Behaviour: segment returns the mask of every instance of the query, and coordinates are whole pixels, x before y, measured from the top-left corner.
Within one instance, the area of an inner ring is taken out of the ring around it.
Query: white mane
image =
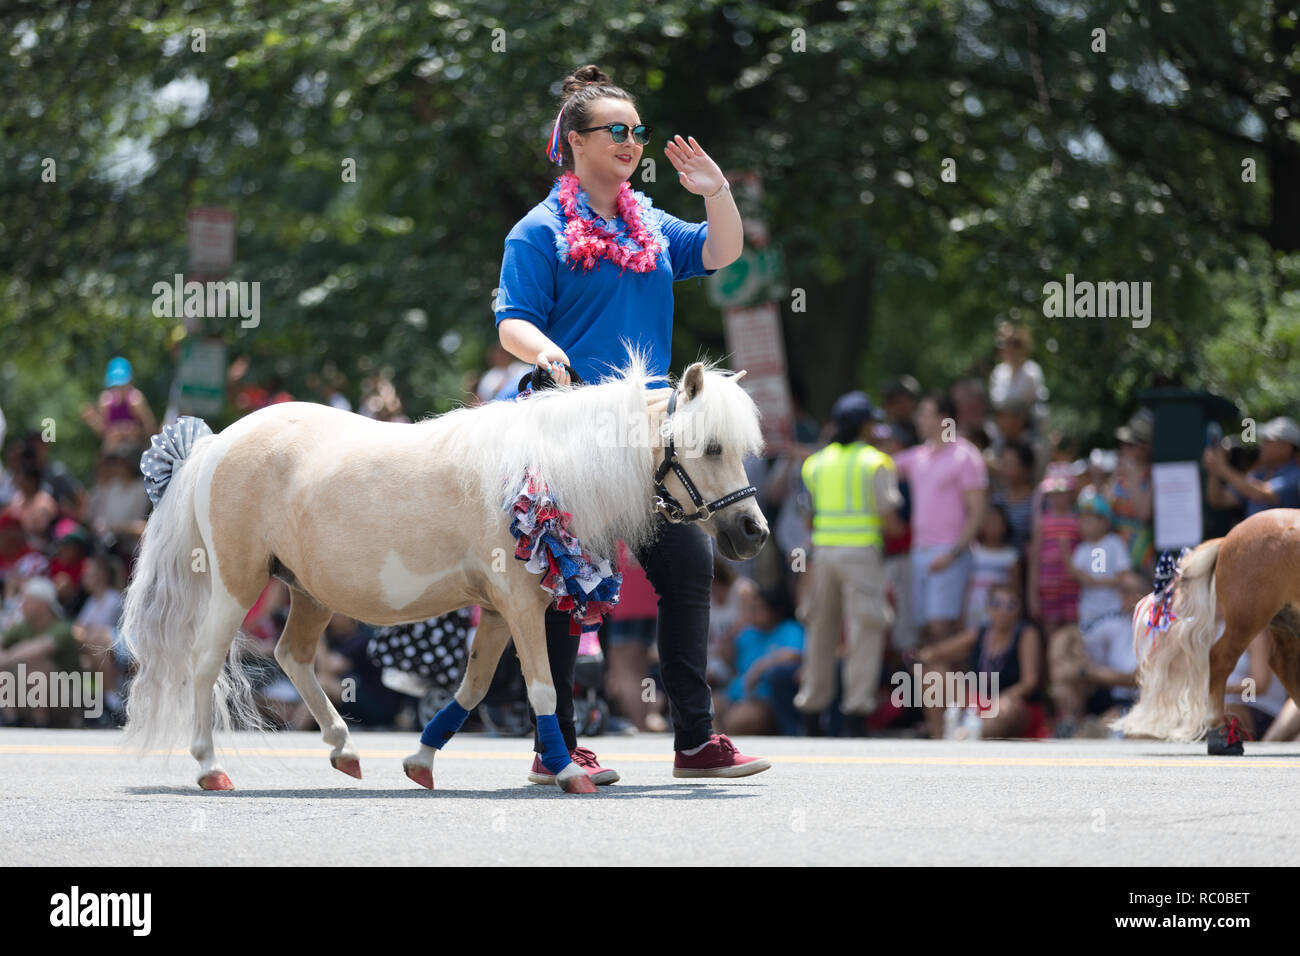
[[[645,352],[627,344],[628,361],[623,368],[593,384],[538,392],[524,401],[498,401],[454,410],[423,422],[445,447],[453,447],[458,461],[481,477],[482,510],[489,524],[484,533],[498,533],[505,519],[503,504],[515,494],[529,466],[545,479],[560,509],[573,514],[572,530],[592,554],[613,559],[616,540],[622,538],[633,551],[654,534],[654,515],[651,509],[654,466],[648,440],[647,384],[665,380],[674,388],[680,384],[667,376],[650,374]],[[674,418],[674,439],[681,451],[693,446],[701,452],[710,439],[745,453],[758,454],[763,445],[753,402],[736,382],[709,363],[699,407],[688,414],[680,406]]]
[[[595,440],[600,423],[625,422],[649,418],[643,390],[648,382],[665,379],[648,373],[645,356],[634,351],[625,370],[600,382],[568,389],[543,390],[522,401],[499,401],[452,410],[431,421],[442,440],[454,442],[460,462],[482,477],[478,483],[489,534],[498,532],[506,520],[502,505],[518,490],[527,467],[535,470],[548,485],[560,509],[573,515],[571,528],[591,553],[613,559],[615,542],[622,537],[633,549],[653,534],[650,508],[653,466],[648,445]],[[462,433],[453,438],[448,431]]]

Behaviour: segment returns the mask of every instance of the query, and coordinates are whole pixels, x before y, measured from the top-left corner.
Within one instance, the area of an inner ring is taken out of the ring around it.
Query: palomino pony
[[[1144,649],[1148,631],[1141,614],[1152,598],[1143,599],[1135,614],[1135,648],[1138,652],[1140,697],[1133,709],[1112,726],[1129,734],[1189,742],[1206,737],[1210,755],[1243,754],[1242,735],[1235,717],[1225,726],[1225,690],[1228,677],[1251,640],[1266,628],[1274,639],[1269,666],[1293,700],[1300,701],[1300,510],[1277,508],[1261,511],[1235,526],[1225,537],[1203,542],[1179,563],[1172,608],[1174,619],[1165,633],[1156,632],[1150,647]],[[1223,635],[1216,642],[1216,598],[1226,620]]]
[[[527,469],[545,481],[558,507],[572,514],[570,529],[592,555],[610,555],[621,537],[633,550],[656,533],[656,511],[669,520],[698,520],[728,559],[748,558],[760,550],[769,532],[742,467],[744,457],[763,450],[757,408],[731,373],[697,361],[670,388],[651,388],[644,354],[629,348],[629,365],[600,383],[547,390],[523,399],[462,408],[413,424],[383,423],[318,404],[291,402],[264,407],[214,435],[195,419],[185,423],[202,436],[162,457],[161,470],[172,467],[143,536],[134,577],[126,593],[123,630],[139,666],[128,701],[127,738],[141,748],[186,727],[203,789],[232,788],[213,751],[213,726],[261,725],[238,666],[237,630],[273,575],[291,588],[290,613],[274,654],[322,729],[334,768],[360,778],[360,761],[345,724],[313,673],[318,640],[334,612],[379,626],[423,620],[477,603],[483,608],[464,679],[453,702],[428,725],[418,751],[403,762],[408,777],[431,789],[434,755],[486,693],[505,643],[513,635],[546,751],[543,760],[566,792],[594,792],[585,771],[571,762],[559,734],[542,615],[553,597],[517,557],[506,510]],[[141,461],[151,479],[158,446]]]

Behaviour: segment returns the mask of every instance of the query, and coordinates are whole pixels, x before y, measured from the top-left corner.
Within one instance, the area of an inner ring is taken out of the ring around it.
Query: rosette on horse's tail
[[[151,447],[143,452],[140,462],[140,470],[144,477],[146,491],[154,506],[158,505],[173,472],[176,463],[185,459],[197,441],[204,436],[213,434],[211,428],[200,418],[182,415],[175,423],[165,425],[160,433],[151,438]]]
[[[571,614],[570,634],[579,637],[585,626],[599,626],[602,615],[618,604],[622,573],[615,572],[608,560],[592,555],[570,531],[571,514],[560,510],[547,485],[529,468],[517,492],[504,508],[511,513],[510,531],[517,540],[515,557],[526,562],[525,568],[542,576],[541,587],[553,595],[554,608]]]

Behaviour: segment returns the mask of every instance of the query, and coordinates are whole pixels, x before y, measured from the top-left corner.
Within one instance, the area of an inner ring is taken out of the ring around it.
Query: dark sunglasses
[[[632,127],[622,123],[616,123],[575,130],[579,134],[608,128],[613,143],[620,144],[626,142],[629,130],[637,143],[645,146],[649,140],[652,128],[643,124]]]
[[[1014,610],[1019,607],[1019,601],[1014,598],[1001,599],[997,598],[990,598],[988,602],[988,607],[993,609],[1006,610]]]

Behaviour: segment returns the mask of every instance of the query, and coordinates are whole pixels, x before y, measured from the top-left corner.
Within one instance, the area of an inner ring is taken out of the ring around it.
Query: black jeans
[[[710,602],[713,571],[713,550],[711,538],[693,524],[672,524],[659,517],[657,535],[651,543],[635,555],[659,597],[658,644],[662,678],[667,691],[674,730],[674,750],[691,749],[709,741],[712,731],[712,696],[706,677]],[[569,614],[549,608],[545,615],[548,652],[557,699],[557,720],[569,750],[576,748],[573,691],[578,638],[569,634]],[[542,753],[545,749],[535,734],[535,752]]]

